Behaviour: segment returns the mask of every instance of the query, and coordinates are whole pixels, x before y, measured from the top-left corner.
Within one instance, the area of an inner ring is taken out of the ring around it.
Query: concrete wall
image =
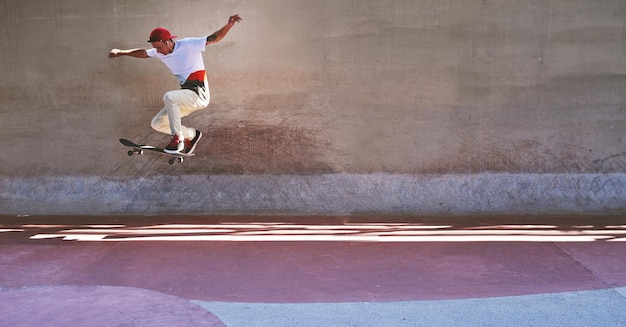
[[[35,178],[113,178],[122,181],[166,176],[267,175],[291,176],[341,174],[364,176],[368,174],[448,175],[471,174],[595,174],[623,180],[626,166],[626,5],[623,0],[556,0],[534,1],[500,0],[264,0],[172,1],[146,0],[3,0],[0,6],[0,176],[8,186]],[[195,157],[172,167],[160,156],[129,157],[117,140],[120,136],[147,143],[162,144],[168,138],[150,130],[149,122],[162,105],[162,92],[178,87],[175,79],[158,60],[107,59],[110,48],[148,47],[147,36],[154,27],[163,26],[180,36],[203,36],[220,28],[234,12],[244,17],[221,43],[210,46],[204,56],[210,80],[212,99],[208,109],[188,117],[184,122],[205,132]],[[12,189],[4,188],[0,197],[4,207],[15,202]],[[38,193],[30,196],[43,198],[52,194]],[[41,210],[55,211],[51,204]]]

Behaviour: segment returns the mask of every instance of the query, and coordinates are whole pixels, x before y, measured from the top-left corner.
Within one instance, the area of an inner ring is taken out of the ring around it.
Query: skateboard
[[[168,161],[170,165],[177,161],[177,162],[182,163],[186,157],[190,157],[196,155],[193,153],[186,153],[170,154],[164,151],[164,149],[148,145],[143,145],[137,144],[129,140],[121,138],[119,140],[121,144],[127,147],[134,148],[126,153],[130,156],[136,154],[140,154],[140,155],[144,153],[144,151],[148,151],[162,154],[172,157]]]

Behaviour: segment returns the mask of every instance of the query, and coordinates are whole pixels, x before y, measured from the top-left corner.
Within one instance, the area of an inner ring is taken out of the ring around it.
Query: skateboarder
[[[202,53],[208,45],[216,43],[223,39],[228,32],[236,23],[241,21],[241,17],[236,14],[229,17],[228,23],[212,34],[206,37],[193,37],[174,40],[178,36],[172,36],[168,30],[163,28],[156,28],[150,34],[148,42],[152,44],[153,48],[147,50],[142,48],[124,50],[112,49],[109,54],[109,58],[117,58],[121,56],[130,56],[136,58],[158,58],[165,64],[176,77],[181,85],[181,89],[165,92],[163,99],[165,106],[153,119],[151,123],[152,128],[158,131],[172,136],[170,142],[165,148],[166,152],[172,154],[193,152],[198,141],[203,136],[201,132],[191,127],[186,127],[181,124],[181,118],[186,116],[197,110],[206,108],[210,100],[209,88]]]

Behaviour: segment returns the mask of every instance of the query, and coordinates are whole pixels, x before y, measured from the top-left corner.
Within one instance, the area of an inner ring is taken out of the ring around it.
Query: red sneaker
[[[175,154],[180,153],[185,149],[185,143],[183,140],[182,141],[178,135],[174,135],[171,140],[169,144],[164,148],[164,152],[171,154]]]
[[[192,139],[185,139],[185,153],[190,154],[195,150],[197,143],[200,139],[202,136],[202,132],[198,130],[196,130],[196,133],[194,138]]]

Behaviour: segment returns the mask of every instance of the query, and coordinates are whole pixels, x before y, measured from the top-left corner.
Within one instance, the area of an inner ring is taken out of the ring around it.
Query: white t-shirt
[[[186,38],[175,41],[175,47],[172,53],[165,55],[158,53],[154,47],[146,51],[149,57],[157,58],[161,60],[177,78],[181,85],[185,84],[190,75],[200,72],[203,78],[205,75],[205,67],[202,55],[206,48],[206,43],[207,37],[194,38]]]

